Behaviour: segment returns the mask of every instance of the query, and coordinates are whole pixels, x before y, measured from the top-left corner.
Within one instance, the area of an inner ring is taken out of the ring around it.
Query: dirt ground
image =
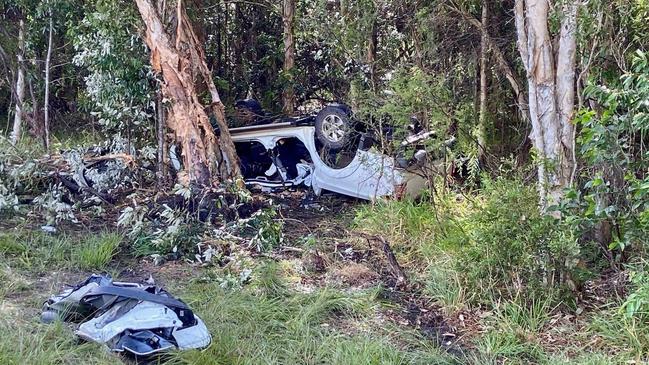
[[[407,331],[412,331],[454,358],[468,358],[476,351],[475,341],[489,331],[488,323],[494,314],[478,309],[449,312],[427,296],[421,281],[421,276],[411,268],[401,266],[389,243],[363,233],[361,227],[354,227],[355,208],[370,203],[332,194],[315,199],[305,192],[299,190],[267,195],[263,199],[272,199],[279,207],[277,219],[283,222],[284,241],[280,246],[268,252],[259,253],[252,249],[245,249],[252,260],[273,260],[283,269],[283,278],[294,293],[313,293],[326,288],[334,288],[350,294],[380,287],[378,300],[384,304],[367,320],[362,323],[343,318],[324,324],[343,334],[350,335],[377,332],[388,325]],[[13,289],[0,302],[0,311],[3,315],[25,321],[33,320],[39,316],[42,303],[51,295],[57,293],[67,285],[72,285],[97,272],[53,267],[47,272],[14,271],[7,265],[5,276],[9,275]],[[209,270],[203,265],[185,260],[168,260],[156,265],[150,257],[135,258],[125,246],[105,271],[119,281],[142,282],[153,279],[157,285],[164,287],[173,293],[182,293],[186,284],[204,277]],[[585,331],[584,317],[574,316],[556,309],[548,322],[530,342],[538,343],[547,352],[561,352],[569,346],[583,345],[567,334]],[[612,291],[602,287],[608,283],[594,283],[588,291],[590,298],[584,298],[584,303],[607,302],[601,296]],[[16,229],[39,230],[39,226],[23,221],[19,224],[15,221],[6,220],[0,224],[0,231],[10,231]],[[95,231],[115,229],[113,216],[102,221],[85,222],[84,233],[90,226]],[[604,339],[594,337],[588,345],[597,347]],[[74,234],[74,226],[63,226],[67,234]],[[409,347],[406,343],[399,345],[399,339],[394,339],[398,346]]]

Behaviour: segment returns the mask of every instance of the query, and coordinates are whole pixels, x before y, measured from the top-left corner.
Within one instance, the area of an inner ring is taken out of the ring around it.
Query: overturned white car
[[[339,121],[339,113],[328,115],[326,108],[317,119],[325,122],[324,128],[320,129],[321,133],[316,132],[321,124],[303,123],[298,119],[291,121],[229,129],[240,159],[242,172],[247,185],[254,185],[269,189],[303,185],[310,186],[317,196],[324,190],[368,200],[389,197],[416,196],[427,187],[424,168],[427,163],[427,154],[423,150],[415,153],[414,157],[405,163],[369,147],[364,137],[358,138],[357,144],[350,153],[344,154],[335,149],[323,148],[323,131],[332,139],[340,138],[349,131],[339,129],[345,125]],[[430,134],[421,134],[404,144],[430,137]],[[331,158],[347,160],[340,163],[331,163]]]

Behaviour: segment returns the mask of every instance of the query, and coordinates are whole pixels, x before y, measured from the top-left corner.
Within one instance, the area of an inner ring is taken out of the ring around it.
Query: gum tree
[[[150,50],[150,60],[153,70],[162,76],[162,94],[169,102],[166,124],[173,134],[173,138],[182,150],[183,170],[179,175],[179,182],[185,185],[209,186],[226,179],[239,179],[240,173],[237,155],[227,127],[223,105],[205,60],[205,55],[200,42],[194,30],[181,0],[165,2],[154,5],[151,0],[137,0],[136,4],[146,27],[145,41]],[[202,103],[199,94],[201,87],[206,87],[211,97],[209,109],[215,115],[220,131],[220,138],[216,136],[212,127],[205,107]]]
[[[532,126],[531,139],[537,154],[537,163],[540,199],[540,205],[544,210],[560,201],[566,188],[572,185],[576,167],[575,148],[575,128],[572,122],[574,110],[575,92],[575,71],[578,0],[565,0],[561,5],[560,33],[552,36],[549,25],[550,5],[549,0],[515,0],[515,17],[519,51],[527,74],[529,107],[529,113]]]

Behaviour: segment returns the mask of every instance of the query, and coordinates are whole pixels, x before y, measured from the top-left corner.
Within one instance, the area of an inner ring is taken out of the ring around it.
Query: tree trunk
[[[167,172],[167,147],[165,135],[166,130],[165,125],[163,99],[161,89],[156,94],[156,102],[157,120],[156,131],[158,147],[157,150],[157,177],[158,183],[164,185],[168,177]]]
[[[503,52],[489,34],[488,28],[469,13],[457,7],[450,5],[446,5],[448,9],[462,16],[471,25],[477,28],[481,34],[481,40],[486,41],[488,50],[492,53],[494,59],[499,70],[505,77],[509,83],[516,98],[516,103],[522,118],[526,122],[530,120],[527,96],[522,87],[522,83],[519,79],[517,74],[510,65]]]
[[[287,82],[284,88],[282,97],[283,101],[283,111],[288,115],[293,115],[296,102],[295,97],[293,70],[295,63],[295,49],[294,30],[295,8],[295,0],[283,0],[283,16],[284,38],[284,63],[283,70]]]
[[[544,210],[560,202],[563,197],[564,189],[571,185],[575,167],[574,147],[575,139],[574,126],[571,122],[574,109],[576,33],[577,0],[570,0],[564,5],[558,49],[554,52],[548,24],[549,5],[547,0],[515,0],[515,16],[519,50],[527,73],[530,117],[532,124],[532,133],[530,137],[538,155],[538,170],[540,205]]]
[[[224,108],[205,62],[205,56],[180,0],[176,4],[176,31],[172,34],[167,33],[155,9],[150,0],[136,0],[139,11],[146,25],[146,42],[151,51],[151,63],[155,72],[162,74],[163,78],[162,93],[170,102],[170,108],[166,119],[167,125],[174,134],[176,142],[182,150],[183,169],[179,175],[179,181],[184,185],[195,184],[201,186],[209,186],[225,179],[240,179],[240,173],[238,159],[225,121]],[[206,84],[212,97],[211,109],[215,114],[221,132],[219,141],[214,132],[204,107],[201,103],[197,91],[199,75]]]
[[[29,119],[31,126],[31,133],[36,137],[43,138],[44,136],[42,118],[40,114],[40,110],[38,100],[34,91],[33,82],[31,77],[29,77],[28,80],[29,91],[32,103],[31,108],[32,108],[32,112]],[[44,138],[42,141],[44,146],[45,143]]]
[[[52,48],[53,38],[53,15],[50,7],[49,29],[48,42],[48,46],[46,58],[45,63],[45,84],[44,107],[44,142],[46,150],[49,152],[50,148],[50,130],[49,107],[49,98],[50,94],[49,90],[50,78],[50,69]]]
[[[481,29],[480,67],[480,86],[479,109],[479,113],[478,134],[477,138],[478,144],[478,160],[483,161],[485,155],[486,137],[487,105],[487,58],[489,37],[487,32],[488,14],[488,4],[487,0],[482,0]]]
[[[18,62],[17,69],[16,92],[16,101],[14,121],[10,140],[11,140],[12,145],[16,145],[20,139],[22,132],[22,127],[24,116],[25,77],[24,72],[24,21],[20,19],[19,28],[18,52],[17,56]]]
[[[378,48],[378,28],[377,21],[373,19],[371,26],[367,47],[366,62],[369,68],[369,77],[371,85],[371,90],[376,93],[378,86],[378,82],[376,72],[377,46]]]

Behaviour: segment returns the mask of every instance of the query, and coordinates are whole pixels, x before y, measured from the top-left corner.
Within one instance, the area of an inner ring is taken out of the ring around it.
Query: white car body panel
[[[167,328],[180,327],[182,323],[175,313],[164,305],[145,301],[137,304],[125,314],[121,314],[122,306],[128,304],[127,300],[112,307],[107,312],[96,318],[81,324],[76,332],[82,338],[100,343],[105,343],[121,333],[128,329],[144,329]]]

